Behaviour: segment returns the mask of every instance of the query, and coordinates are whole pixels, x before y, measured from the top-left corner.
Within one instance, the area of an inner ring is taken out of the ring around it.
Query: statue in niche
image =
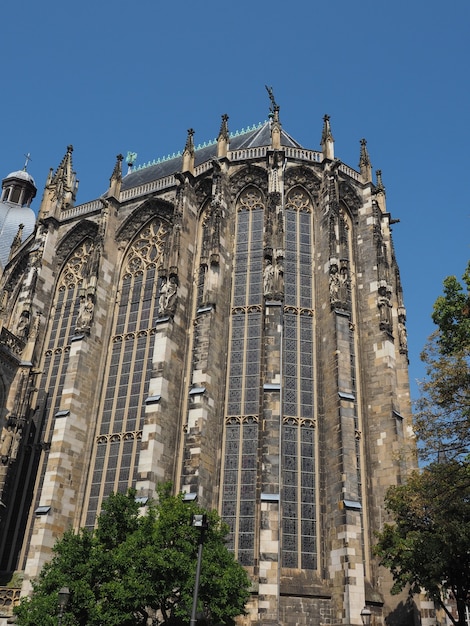
[[[172,276],[163,283],[160,290],[159,303],[159,309],[158,311],[160,315],[164,315],[170,313],[174,313],[176,306],[177,284],[176,276]]]
[[[28,339],[30,327],[30,315],[28,311],[24,310],[21,314],[20,318],[17,325],[16,332],[17,337],[25,341]]]
[[[7,428],[3,426],[2,433],[0,451],[0,455],[3,465],[7,462],[14,435],[12,427],[8,426]]]
[[[339,273],[339,299],[343,306],[346,307],[349,301],[349,288],[350,282],[348,269],[347,262],[342,261],[341,266]]]
[[[76,333],[84,332],[85,331],[89,331],[93,317],[94,309],[94,302],[92,294],[88,294],[86,298],[83,295],[81,298],[80,307],[76,322]]]
[[[390,311],[391,305],[390,300],[391,294],[385,285],[381,285],[378,290],[379,294],[378,303],[380,314],[380,329],[385,331],[390,332],[391,328],[391,316]]]
[[[400,347],[400,351],[405,352],[407,352],[408,347],[407,346],[407,334],[405,326],[403,322],[399,322],[398,325],[399,343]]]
[[[274,270],[275,285],[276,287],[276,293],[280,295],[284,292],[284,277],[283,260],[282,256],[276,259],[276,264]]]
[[[22,435],[22,429],[17,429],[13,434],[13,439],[11,447],[10,455],[10,459],[12,460],[16,460]]]
[[[274,290],[274,283],[275,271],[273,266],[271,260],[267,260],[264,271],[263,276],[263,280],[264,296],[268,296],[272,294]]]
[[[334,304],[338,302],[340,285],[340,278],[338,272],[338,267],[336,264],[332,264],[330,268],[329,284],[330,300],[331,304]]]
[[[406,315],[401,311],[398,316],[398,332],[400,352],[405,354],[408,350],[407,339],[407,333],[405,324],[406,320]]]

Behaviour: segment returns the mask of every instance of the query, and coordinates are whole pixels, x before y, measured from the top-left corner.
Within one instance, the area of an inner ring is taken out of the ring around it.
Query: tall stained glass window
[[[108,354],[102,406],[100,410],[98,434],[95,442],[96,453],[89,492],[88,512],[86,522],[88,526],[93,525],[103,499],[113,492],[124,492],[135,485],[145,407],[144,403],[151,374],[152,347],[158,310],[157,294],[159,289],[157,269],[163,252],[167,228],[156,218],[141,230],[129,248],[123,264],[113,324],[112,339]]]
[[[316,568],[315,447],[314,408],[314,334],[313,311],[313,257],[314,245],[313,238],[312,205],[309,197],[303,189],[295,188],[289,192],[286,199],[285,222],[286,241],[285,246],[285,292],[283,374],[283,428],[281,449],[283,476],[282,499],[282,565],[286,567],[310,569]]]
[[[237,216],[235,254],[235,272],[233,289],[227,411],[225,434],[225,451],[222,514],[231,528],[230,545],[241,564],[249,566],[254,564],[257,466],[259,428],[261,359],[262,349],[263,257],[264,199],[259,189],[250,186],[240,196],[237,207]]]
[[[79,311],[80,301],[80,290],[82,286],[84,272],[89,258],[92,245],[91,239],[85,238],[70,255],[64,265],[58,278],[51,315],[52,320],[48,327],[48,335],[45,342],[46,350],[43,356],[40,369],[42,373],[38,382],[39,396],[47,398],[45,408],[47,416],[44,422],[45,431],[41,435],[41,440],[49,442],[54,429],[56,413],[61,409],[61,401],[69,359],[71,341],[75,333],[76,322]],[[39,469],[41,483],[43,482],[47,466],[47,456],[44,456]],[[39,499],[42,489],[36,489],[36,500],[32,507],[33,511],[39,504]],[[31,534],[33,526],[30,521],[27,533]]]

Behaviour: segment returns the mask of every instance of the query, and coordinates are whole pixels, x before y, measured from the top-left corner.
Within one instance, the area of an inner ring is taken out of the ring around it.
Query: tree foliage
[[[185,503],[181,496],[171,496],[171,485],[160,487],[158,502],[150,505],[145,515],[139,515],[140,511],[134,492],[113,495],[105,502],[95,530],[68,531],[55,545],[53,558],[43,569],[37,581],[33,583],[33,595],[23,600],[16,609],[17,623],[21,626],[51,626],[57,623],[58,590],[65,585],[70,588],[70,600],[62,619],[63,626],[132,626],[147,623],[148,618],[157,618],[160,624],[179,626],[188,623],[191,612],[199,536],[200,530],[191,525],[192,514],[206,513],[209,525],[205,533],[199,593],[198,613],[203,614],[207,624],[230,625],[237,615],[242,614],[249,594],[250,581],[245,571],[236,561],[225,545],[226,528],[215,511],[204,511],[194,503]]]
[[[470,451],[470,356],[466,350],[443,355],[440,351],[439,342],[439,334],[435,334],[429,339],[421,357],[426,366],[426,377],[420,384],[420,396],[416,403],[414,417],[414,431],[418,439],[420,454],[423,459],[439,460],[465,457]]]
[[[439,346],[443,355],[447,355],[470,350],[470,261],[463,275],[463,284],[459,283],[455,276],[449,276],[444,281],[444,294],[438,297],[434,305],[432,317],[433,321],[439,328]]]
[[[447,277],[444,282],[444,294],[436,300],[432,317],[439,329],[429,338],[421,357],[426,366],[426,376],[420,385],[421,394],[416,404],[414,427],[420,446],[421,456],[425,459],[462,458],[470,452],[470,262],[463,277],[463,287],[454,276]]]
[[[470,599],[470,467],[467,462],[450,461],[446,463],[433,463],[421,472],[417,471],[411,474],[406,484],[389,488],[386,498],[386,508],[391,513],[395,523],[385,525],[378,537],[376,553],[380,558],[381,564],[390,569],[394,580],[392,593],[398,593],[407,586],[413,595],[424,589],[430,598],[442,607],[456,626],[465,626],[465,607]],[[455,600],[458,612],[457,620],[449,613],[445,602],[450,593]]]

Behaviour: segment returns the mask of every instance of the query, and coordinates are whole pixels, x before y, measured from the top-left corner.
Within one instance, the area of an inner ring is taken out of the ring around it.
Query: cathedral
[[[282,127],[279,107],[271,92],[268,122],[231,133],[227,114],[222,116],[217,140],[195,147],[192,128],[181,153],[137,167],[135,154],[118,155],[104,195],[77,205],[77,182],[70,145],[57,168],[50,171],[36,213],[30,206],[37,189],[26,167],[2,180],[0,268],[0,569],[3,582],[17,576],[24,594],[51,556],[54,543],[69,528],[92,527],[107,495],[134,487],[142,504],[155,495],[158,482],[171,481],[176,491],[206,507],[217,509],[229,526],[228,546],[252,578],[252,593],[240,626],[361,625],[361,611],[371,612],[373,625],[412,625],[415,616],[406,596],[391,596],[391,576],[373,557],[374,532],[385,522],[384,495],[389,486],[402,482],[414,462],[409,388],[405,306],[391,233],[392,223],[380,171],[374,176],[365,139],[358,143],[359,167],[354,168],[337,159],[329,116],[318,126],[319,151],[303,147]],[[1,588],[0,616],[7,614],[20,585]]]

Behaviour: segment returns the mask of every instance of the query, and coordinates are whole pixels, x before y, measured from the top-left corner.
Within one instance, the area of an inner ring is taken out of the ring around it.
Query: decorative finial
[[[131,173],[134,165],[137,159],[137,153],[129,151],[128,150],[126,158],[126,162],[128,166],[128,173]]]
[[[190,172],[192,175],[194,172],[194,158],[195,150],[194,145],[193,138],[195,131],[191,127],[188,131],[187,139],[183,153],[182,166],[182,172]]]
[[[321,144],[323,155],[325,159],[334,160],[334,140],[331,129],[330,120],[330,116],[325,113],[323,120],[323,126],[321,140]]]
[[[330,120],[330,116],[326,113],[323,118],[324,123],[323,125],[321,142],[323,143],[327,141],[333,141],[333,138],[331,130]]]
[[[226,157],[228,148],[229,140],[229,136],[228,121],[229,117],[227,114],[223,114],[219,134],[217,140],[217,157],[220,158]]]
[[[279,113],[280,108],[278,104],[276,103],[273,92],[273,88],[266,85],[265,86],[265,87],[268,93],[271,104],[270,109],[270,115],[268,116],[272,117],[277,113]]]
[[[23,169],[23,171],[27,172],[28,162],[33,160],[31,158],[29,152],[25,155],[24,155],[26,159],[25,162]]]
[[[122,176],[122,162],[124,158],[122,154],[118,154],[116,158],[116,162],[111,176],[110,181],[109,195],[118,198],[120,193]]]
[[[376,190],[385,193],[385,188],[383,184],[382,177],[382,171],[380,170],[376,170],[376,175],[377,179]]]
[[[361,166],[365,166],[370,165],[370,160],[369,155],[367,149],[367,142],[365,138],[362,138],[360,141],[361,148],[360,155],[360,160],[359,165]]]
[[[137,158],[137,153],[128,151],[126,159],[126,162],[129,167],[132,167],[134,164]]]
[[[222,119],[219,134],[219,139],[222,138],[227,139],[229,138],[228,123],[229,116],[227,114],[223,114],[221,117]]]
[[[361,174],[363,178],[364,182],[372,182],[372,168],[369,155],[367,149],[367,142],[365,138],[360,140],[361,149],[360,150],[360,158],[359,165]]]
[[[185,150],[194,151],[194,146],[193,137],[195,133],[194,129],[190,128],[187,132],[188,134],[186,143],[185,148]]]

